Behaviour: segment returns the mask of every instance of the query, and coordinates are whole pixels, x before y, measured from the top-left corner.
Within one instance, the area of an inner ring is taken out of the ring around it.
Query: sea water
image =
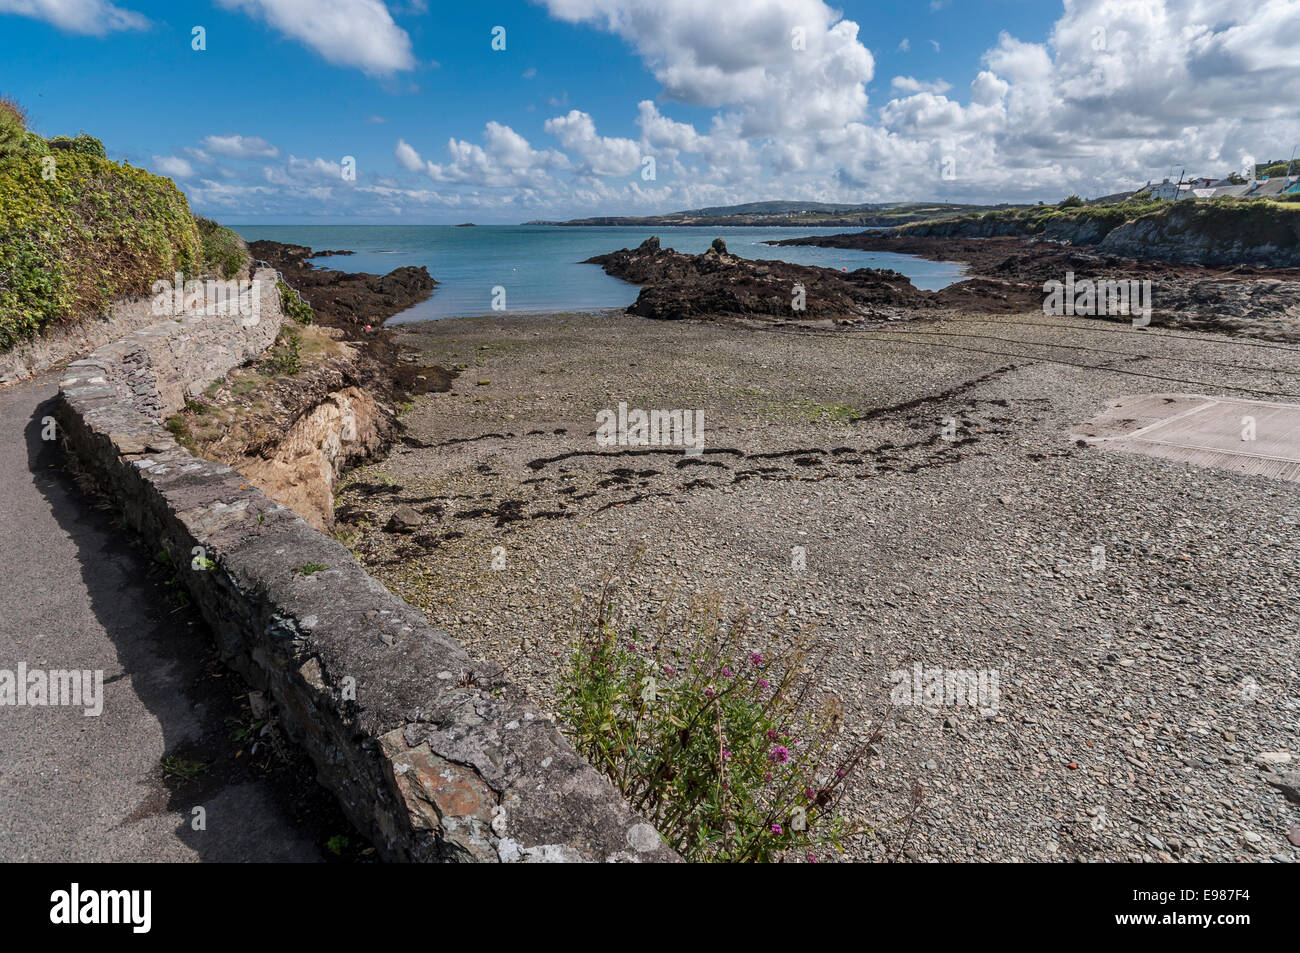
[[[658,236],[663,247],[694,254],[705,252],[715,238],[723,237],[731,254],[751,259],[777,259],[793,263],[852,270],[863,267],[891,269],[906,275],[921,290],[938,290],[964,277],[964,266],[951,262],[936,262],[909,255],[809,246],[769,246],[766,241],[860,230],[843,228],[572,226],[257,226],[232,226],[246,240],[265,239],[308,246],[316,250],[348,250],[355,255],[312,259],[314,265],[346,271],[384,274],[402,265],[423,265],[439,283],[430,299],[389,320],[389,324],[494,312],[493,303],[503,298],[506,312],[553,312],[599,310],[625,307],[637,299],[638,287],[607,275],[599,266],[580,264],[586,258],[638,245],[648,237]]]

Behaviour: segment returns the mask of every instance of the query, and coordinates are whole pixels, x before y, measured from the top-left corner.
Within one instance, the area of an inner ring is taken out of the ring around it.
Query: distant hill
[[[860,204],[839,204],[804,201],[762,201],[729,206],[710,207],[671,214],[695,216],[738,215],[812,212],[844,212],[859,211],[887,207],[882,205]]]
[[[979,205],[948,203],[884,203],[844,204],[780,200],[687,210],[652,216],[602,216],[560,221],[538,220],[523,223],[529,225],[603,226],[731,226],[770,227],[787,226],[862,227],[898,225],[916,221],[939,219],[986,212],[1025,208],[1011,204]]]

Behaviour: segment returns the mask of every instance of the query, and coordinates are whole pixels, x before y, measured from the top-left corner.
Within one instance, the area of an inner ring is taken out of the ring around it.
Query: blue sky
[[[961,0],[827,5],[819,0],[762,0],[711,6],[698,0],[549,0],[472,4],[369,0],[227,0],[163,3],[140,0],[0,0],[0,91],[24,103],[37,130],[47,135],[87,131],[103,139],[113,156],[175,177],[198,211],[232,222],[503,222],[597,214],[639,214],[776,197],[837,201],[1058,199],[1071,191],[1099,195],[1187,166],[1195,174],[1227,174],[1246,154],[1287,154],[1300,133],[1296,108],[1275,91],[1294,87],[1300,4],[1287,0],[1248,5],[1199,0]],[[206,50],[191,49],[194,27],[205,30]],[[505,50],[493,50],[493,28],[505,27]],[[356,179],[344,177],[343,157],[355,158]]]

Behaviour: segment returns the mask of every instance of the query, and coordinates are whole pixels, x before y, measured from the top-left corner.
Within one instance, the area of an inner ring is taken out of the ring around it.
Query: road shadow
[[[154,553],[79,473],[79,468],[57,440],[41,439],[59,403],[56,395],[39,403],[24,430],[29,470],[55,521],[75,544],[81,579],[95,616],[112,643],[130,688],[162,728],[165,755],[146,780],[149,794],[137,805],[122,805],[123,818],[114,829],[129,837],[132,824],[163,812],[182,815],[174,835],[207,862],[307,862],[369,859],[374,853],[346,819],[333,796],[315,782],[315,769],[303,752],[285,738],[240,677],[221,663],[211,631],[188,601],[169,561]]]

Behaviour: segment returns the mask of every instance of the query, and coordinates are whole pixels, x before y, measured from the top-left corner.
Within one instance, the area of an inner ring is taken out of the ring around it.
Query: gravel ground
[[[627,616],[647,619],[672,591],[674,604],[715,593],[727,607],[752,609],[760,642],[779,643],[793,629],[811,625],[831,656],[825,680],[848,704],[850,729],[864,736],[884,724],[877,755],[846,804],[848,815],[873,830],[849,844],[848,860],[1297,861],[1300,809],[1262,781],[1259,755],[1299,762],[1300,485],[1076,446],[1065,432],[1122,394],[1182,391],[1300,402],[1298,349],[1033,315],[978,317],[947,312],[879,331],[818,334],[604,315],[494,316],[403,326],[401,337],[434,363],[465,366],[450,393],[420,396],[404,415],[410,438],[386,460],[353,473],[337,495],[339,527],[369,569],[479,656],[497,661],[549,711],[568,652],[575,591],[590,592],[639,545],[646,554],[627,581]],[[596,446],[596,414],[625,400],[631,408],[704,410],[705,453],[637,452]],[[890,703],[890,673],[917,665],[998,673],[996,706],[915,707]],[[400,505],[417,510],[421,525],[406,534],[384,530]],[[919,781],[924,800],[909,823],[910,792]],[[792,568],[792,547],[806,550],[806,569]]]

